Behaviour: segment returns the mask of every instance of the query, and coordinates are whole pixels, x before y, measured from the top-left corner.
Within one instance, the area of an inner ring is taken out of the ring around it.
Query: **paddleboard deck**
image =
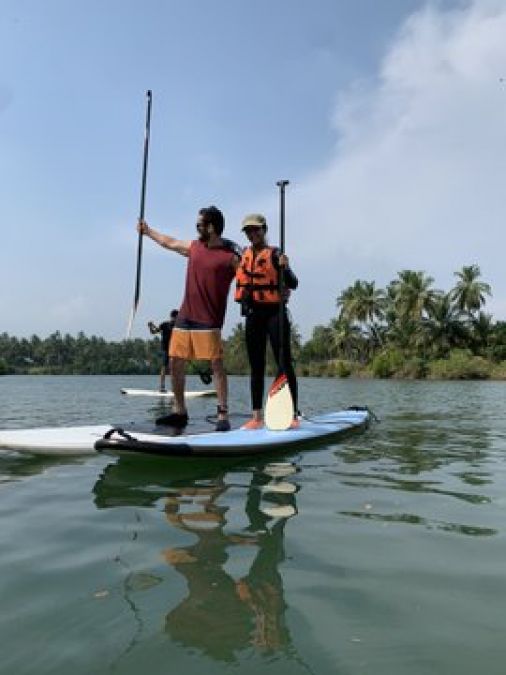
[[[112,428],[113,424],[104,425],[51,428],[41,428],[6,430],[0,430],[0,448],[34,455],[55,456],[69,456],[92,455],[97,454],[94,445],[99,440]]]
[[[173,399],[174,395],[172,391],[149,390],[141,389],[121,388],[121,393],[126,395],[137,396],[142,396],[162,398]],[[216,390],[212,389],[207,390],[185,391],[185,399],[191,399],[203,397],[212,397],[217,395]]]
[[[34,455],[59,456],[93,455],[98,451],[116,455],[129,454],[153,454],[167,456],[178,456],[227,457],[252,455],[294,448],[303,445],[336,439],[349,432],[367,427],[371,417],[367,410],[343,410],[301,419],[299,428],[282,431],[272,431],[265,428],[257,430],[245,430],[237,427],[228,432],[209,431],[209,424],[192,422],[183,432],[177,429],[147,424],[130,423],[123,425],[106,424],[89,426],[54,428],[40,428],[9,430],[0,430],[0,448]]]

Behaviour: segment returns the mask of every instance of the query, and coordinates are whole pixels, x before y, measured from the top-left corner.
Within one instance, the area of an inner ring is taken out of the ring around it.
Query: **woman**
[[[267,337],[269,338],[278,369],[281,369],[280,358],[280,303],[283,307],[283,364],[294,404],[294,420],[291,427],[299,426],[296,415],[297,407],[297,383],[292,362],[290,340],[290,326],[285,305],[289,291],[297,288],[298,280],[290,268],[288,258],[277,249],[268,245],[266,238],[267,226],[265,217],[260,214],[252,214],[245,217],[242,223],[242,228],[251,244],[244,251],[236,275],[236,285],[235,300],[241,304],[241,312],[245,319],[246,344],[251,371],[251,381],[252,417],[242,428],[252,430],[263,427],[262,407],[263,403]],[[288,290],[284,297],[280,298],[279,285],[279,274],[282,269],[284,285]]]

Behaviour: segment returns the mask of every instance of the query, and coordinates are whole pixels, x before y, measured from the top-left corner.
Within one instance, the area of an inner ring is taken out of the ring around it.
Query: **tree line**
[[[339,374],[345,375],[355,369],[381,377],[477,377],[504,376],[506,369],[499,365],[506,360],[506,322],[493,322],[492,316],[484,311],[486,300],[493,294],[490,285],[482,280],[479,265],[468,265],[455,272],[455,284],[448,292],[434,288],[434,279],[423,271],[403,270],[384,288],[376,287],[375,282],[359,280],[341,292],[336,299],[337,314],[328,325],[315,326],[310,340],[303,345],[300,352],[300,363],[333,362]]]
[[[490,285],[481,279],[481,271],[477,265],[469,265],[455,272],[455,286],[447,292],[434,288],[434,279],[422,271],[403,270],[384,288],[377,287],[374,281],[357,280],[336,297],[336,315],[328,324],[315,326],[309,339],[304,342],[296,325],[292,330],[292,348],[298,373],[302,375],[402,377],[444,377],[449,378],[506,377],[506,322],[494,322],[491,315],[483,311],[487,299],[492,293]],[[160,366],[160,338],[114,342],[95,336],[87,337],[82,331],[75,337],[57,331],[43,340],[35,335],[28,339],[0,334],[0,374],[156,374]],[[237,324],[228,338],[224,340],[226,367],[231,374],[244,374],[249,371],[243,324]],[[269,353],[268,370],[274,372],[274,360]],[[190,364],[190,370],[196,371],[200,364]]]

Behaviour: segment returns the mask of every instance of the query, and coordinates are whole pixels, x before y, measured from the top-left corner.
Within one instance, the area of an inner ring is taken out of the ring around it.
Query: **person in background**
[[[199,210],[196,226],[199,238],[190,241],[182,240],[160,233],[143,222],[137,223],[138,232],[150,238],[159,245],[188,258],[184,296],[172,334],[169,350],[174,401],[174,412],[156,422],[183,429],[189,421],[184,396],[186,360],[210,360],[218,399],[218,415],[216,431],[228,431],[230,427],[228,416],[228,393],[227,378],[223,362],[223,349],[221,333],[225,315],[229,290],[240,258],[240,251],[234,243],[221,237],[224,227],[223,213],[214,205]]]
[[[250,382],[252,409],[252,417],[242,428],[250,430],[258,429],[263,426],[262,408],[263,404],[267,338],[269,338],[278,369],[280,367],[280,303],[283,303],[283,339],[284,367],[293,401],[295,414],[292,427],[300,426],[297,417],[297,383],[291,357],[290,324],[287,314],[286,301],[291,290],[295,290],[299,284],[297,278],[289,266],[289,259],[276,248],[268,245],[266,237],[267,225],[265,217],[261,214],[250,214],[243,219],[242,226],[250,244],[244,251],[236,273],[236,283],[235,300],[241,304],[241,313],[245,318],[245,330],[247,351],[251,369]],[[281,271],[284,276],[284,285],[287,290],[285,298],[280,297],[279,288],[279,275]]]
[[[151,334],[161,333],[161,342],[162,364],[160,374],[160,392],[166,392],[165,383],[166,375],[170,373],[169,345],[171,336],[178,314],[178,310],[175,309],[170,312],[170,316],[169,320],[162,322],[158,326],[152,321],[148,322],[148,326]]]

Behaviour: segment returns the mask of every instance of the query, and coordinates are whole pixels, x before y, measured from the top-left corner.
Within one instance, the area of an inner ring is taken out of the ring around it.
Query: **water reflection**
[[[7,451],[0,451],[0,485],[7,483],[11,483],[28,477],[37,475],[63,464],[77,466],[86,462],[85,458],[75,457],[70,457],[63,459],[60,457],[53,457],[35,456]]]
[[[422,525],[429,529],[435,529],[472,536],[494,536],[498,531],[493,528],[475,526],[434,520],[425,518],[415,514],[404,513],[394,514],[384,514],[359,511],[340,511],[340,514],[347,516],[385,523],[401,523],[418,525]]]
[[[175,463],[161,475],[159,463],[133,463],[122,457],[117,464],[109,465],[94,487],[95,503],[100,508],[124,505],[149,506],[162,502],[167,524],[192,540],[189,544],[169,546],[162,551],[163,559],[184,579],[186,586],[185,597],[168,610],[164,622],[164,630],[174,642],[223,662],[234,662],[242,651],[251,650],[263,656],[289,656],[300,662],[294,651],[285,615],[286,605],[280,566],[285,560],[284,533],[288,519],[297,514],[296,495],[298,489],[295,466],[289,463],[263,464],[231,469],[217,464]],[[178,542],[181,535],[172,537]]]
[[[403,413],[387,417],[382,424],[375,427],[375,435],[367,437],[368,443],[364,443],[364,438],[359,438],[335,450],[336,464],[325,468],[325,472],[338,477],[342,485],[353,489],[364,496],[367,502],[363,509],[347,508],[338,510],[341,515],[384,524],[396,523],[422,526],[426,528],[471,536],[494,536],[498,529],[476,525],[472,521],[477,517],[481,519],[483,515],[469,508],[490,504],[495,500],[490,494],[486,494],[486,487],[493,484],[494,470],[494,437],[482,416],[480,407],[476,406],[465,418],[443,411],[438,414]],[[401,494],[394,493],[410,493],[408,502]],[[447,498],[462,503],[452,505]],[[392,507],[388,510],[384,507],[387,502]]]

